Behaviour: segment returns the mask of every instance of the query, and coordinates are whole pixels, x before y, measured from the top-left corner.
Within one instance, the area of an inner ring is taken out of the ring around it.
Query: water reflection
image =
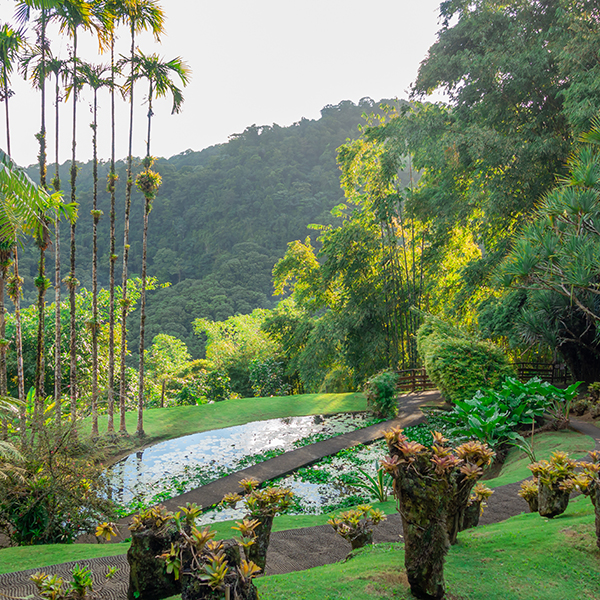
[[[293,417],[248,423],[244,425],[190,435],[160,443],[133,454],[113,466],[109,471],[109,478],[113,487],[113,499],[120,503],[127,504],[137,499],[148,501],[160,494],[177,495],[236,470],[236,466],[247,456],[277,449],[286,451],[294,449],[294,442],[312,434],[335,435],[352,431],[362,426],[369,417],[365,413],[322,416]]]

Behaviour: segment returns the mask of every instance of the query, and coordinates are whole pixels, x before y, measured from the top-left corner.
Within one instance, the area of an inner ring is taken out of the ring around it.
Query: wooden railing
[[[541,363],[519,362],[514,364],[520,381],[526,381],[534,377],[537,377],[552,384],[567,384],[571,378],[569,372],[564,364],[552,363]]]
[[[396,386],[399,391],[412,391],[410,392],[432,389],[436,387],[429,378],[424,368],[413,369],[403,370],[398,372],[398,378]]]
[[[542,381],[546,381],[554,385],[568,383],[570,379],[570,374],[564,364],[538,363],[519,362],[514,364],[518,377],[522,381],[526,381],[534,377],[539,377]],[[417,368],[398,371],[397,389],[404,392],[408,391],[412,392],[433,389],[437,386],[430,380],[424,368]]]

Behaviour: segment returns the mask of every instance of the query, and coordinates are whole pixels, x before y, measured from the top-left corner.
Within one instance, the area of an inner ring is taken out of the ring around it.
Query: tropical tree
[[[56,408],[56,420],[59,432],[62,419],[62,390],[61,386],[62,378],[61,349],[61,287],[60,250],[60,216],[57,212],[54,224],[55,276],[55,333],[54,356],[55,363],[54,368],[54,400]],[[52,180],[54,191],[58,192],[61,188],[59,168],[59,105],[61,100],[60,89],[61,78],[66,83],[67,69],[67,62],[54,57],[47,64],[47,71],[55,75],[55,174]]]
[[[122,332],[126,331],[126,325],[128,310],[127,277],[129,250],[129,222],[133,181],[132,170],[133,115],[135,78],[134,74],[135,38],[138,33],[150,29],[158,42],[164,30],[164,12],[156,0],[128,0],[124,6],[125,18],[129,26],[131,38],[129,79],[131,84],[128,89],[130,114],[129,115],[129,128],[126,189],[125,204],[122,286],[121,325]],[[125,371],[126,366],[125,359],[127,350],[126,345],[126,336],[122,334],[120,353],[121,364],[120,369],[120,387],[119,391],[120,407],[120,422],[119,431],[123,434],[127,433],[125,418],[127,385]]]
[[[161,390],[160,406],[164,407],[166,387],[186,366],[191,361],[191,357],[185,343],[175,337],[164,334],[158,334],[153,340],[151,348],[146,351],[147,357],[147,365],[149,373],[159,382]]]
[[[148,114],[147,147],[146,156],[143,163],[144,169],[136,179],[136,186],[144,194],[145,202],[143,229],[142,269],[142,280],[140,314],[139,371],[138,406],[138,421],[136,433],[140,436],[144,434],[143,425],[144,365],[144,344],[146,311],[146,291],[147,245],[148,220],[152,205],[161,182],[160,176],[151,169],[154,159],[150,156],[151,125],[153,113],[153,99],[171,94],[173,99],[172,114],[180,112],[183,102],[183,96],[181,90],[171,81],[171,75],[177,75],[185,87],[189,79],[190,71],[186,64],[178,57],[167,62],[163,61],[158,55],[154,54],[146,56],[139,49],[133,58],[133,70],[126,86],[133,86],[134,80],[142,78],[149,82],[149,88],[147,100],[148,106]]]
[[[568,173],[553,190],[544,197],[530,221],[516,238],[513,248],[500,268],[500,280],[505,286],[525,292],[525,296],[519,309],[518,326],[527,342],[545,343],[560,353],[576,378],[591,382],[600,379],[600,346],[597,341],[600,330],[600,195],[600,118],[596,118],[590,131],[582,136],[580,144],[568,159]]]
[[[98,437],[98,334],[100,323],[98,309],[98,299],[97,262],[98,255],[97,240],[97,228],[102,212],[97,207],[98,187],[97,125],[97,95],[100,88],[111,86],[111,79],[103,77],[109,69],[103,65],[93,65],[82,62],[79,66],[79,80],[81,84],[89,86],[93,91],[93,106],[92,110],[93,118],[91,125],[92,133],[93,167],[93,203],[91,212],[93,221],[92,288],[92,320],[91,324],[92,340],[92,397],[91,401],[92,415],[92,429],[91,433],[93,438]]]
[[[117,25],[125,20],[128,0],[107,0],[106,5],[112,24],[109,30],[111,82],[110,86],[111,100],[111,150],[110,167],[107,182],[107,189],[110,194],[110,242],[109,265],[109,354],[107,394],[108,408],[107,431],[110,436],[114,433],[114,390],[115,358],[114,351],[115,329],[115,263],[117,259],[115,230],[116,216],[116,186],[118,178],[115,166],[115,147],[116,133],[115,110],[115,94],[116,90],[115,75],[119,72],[115,62],[115,30]]]
[[[5,103],[6,132],[7,150],[9,156],[11,155],[10,132],[9,105],[9,99],[14,93],[9,89],[10,77],[14,69],[15,63],[25,43],[24,31],[21,29],[13,29],[9,24],[5,23],[0,28],[0,54],[2,94],[1,98]]]

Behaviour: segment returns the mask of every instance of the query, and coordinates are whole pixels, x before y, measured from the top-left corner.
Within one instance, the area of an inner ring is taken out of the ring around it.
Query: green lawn
[[[501,523],[480,527],[460,534],[459,543],[450,550],[445,569],[449,600],[600,600],[600,551],[596,548],[593,509],[588,498],[580,497],[571,502],[565,514],[551,520],[530,513],[519,515]],[[300,572],[266,577],[257,579],[261,600],[279,600],[284,597],[299,600],[370,600],[392,598],[403,600],[411,600],[403,568],[403,548],[401,544],[383,544],[360,551],[356,557],[345,563],[338,563]],[[19,569],[36,568],[45,564],[44,559],[51,553],[57,562],[124,553],[128,544],[87,545],[28,547],[2,550],[1,572],[9,572],[7,557],[11,555],[10,563],[19,565]]]
[[[244,424],[253,421],[293,416],[302,416],[367,410],[366,399],[362,393],[346,393],[342,394],[310,394],[279,397],[234,399],[212,404],[150,409],[144,412],[144,428],[148,438],[169,439],[194,433]],[[127,412],[126,421],[129,432],[134,434],[137,422],[137,412]],[[99,428],[101,433],[106,431],[106,414],[99,417]],[[90,434],[90,418],[82,423],[82,431],[85,436]]]
[[[534,449],[537,460],[549,459],[552,452],[559,450],[569,453],[572,458],[579,460],[585,457],[588,451],[593,450],[595,446],[594,438],[572,431],[565,430],[558,432],[547,432],[534,436]],[[519,449],[513,447],[508,453],[499,476],[491,480],[483,482],[489,487],[493,488],[525,479],[531,476],[531,472],[526,466],[530,464],[528,457]]]
[[[104,438],[101,452],[106,458],[126,450],[134,451],[138,447],[195,433],[239,425],[254,421],[287,417],[362,411],[366,410],[366,399],[362,393],[345,393],[343,394],[312,394],[278,397],[234,399],[218,403],[195,406],[150,409],[144,412],[144,427],[146,436],[140,439],[133,435],[128,438],[111,441]],[[127,427],[130,434],[135,433],[137,421],[137,412],[128,412],[126,416]],[[84,439],[89,437],[91,430],[91,421],[89,417],[81,423],[81,432]],[[99,417],[99,430],[101,435],[106,432],[106,415]]]
[[[600,554],[595,542],[593,509],[588,498],[579,498],[571,503],[566,513],[552,520],[544,519],[535,514],[523,514],[501,523],[477,528],[460,534],[459,543],[450,549],[445,568],[448,600],[600,600],[600,572],[598,565]],[[337,563],[299,572],[256,579],[261,600],[279,600],[283,598],[298,600],[377,600],[389,598],[412,600],[403,567],[403,549],[401,544],[382,544],[364,550],[346,563]]]
[[[129,542],[114,544],[54,544],[34,546],[24,546],[0,549],[0,574],[43,567],[61,563],[89,559],[99,557],[115,556],[127,553]]]

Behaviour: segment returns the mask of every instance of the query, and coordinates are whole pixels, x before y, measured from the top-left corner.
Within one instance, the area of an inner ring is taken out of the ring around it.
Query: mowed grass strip
[[[241,425],[249,422],[279,418],[348,412],[367,411],[366,398],[361,392],[338,394],[309,394],[279,397],[233,399],[212,404],[149,409],[144,412],[145,443],[175,438],[195,433]],[[126,414],[127,429],[130,434],[135,433],[137,421],[137,412],[131,411]],[[82,437],[89,437],[91,432],[91,420],[87,417],[81,424]],[[101,435],[106,432],[107,416],[102,414],[99,418],[99,429]]]
[[[537,514],[523,514],[500,523],[481,527],[459,534],[459,543],[451,548],[446,561],[445,574],[449,600],[600,600],[600,552],[596,545],[593,508],[588,498],[579,498],[571,503],[565,514],[552,520],[542,518]],[[370,600],[390,598],[412,600],[403,566],[404,558],[402,544],[383,544],[363,550],[347,562],[328,565],[305,571],[256,579],[261,600],[279,600],[284,597],[299,600]]]
[[[10,573],[32,569],[36,569],[58,564],[101,557],[106,557],[126,554],[130,546],[128,542],[109,544],[55,544],[13,547],[0,549],[0,574]]]

